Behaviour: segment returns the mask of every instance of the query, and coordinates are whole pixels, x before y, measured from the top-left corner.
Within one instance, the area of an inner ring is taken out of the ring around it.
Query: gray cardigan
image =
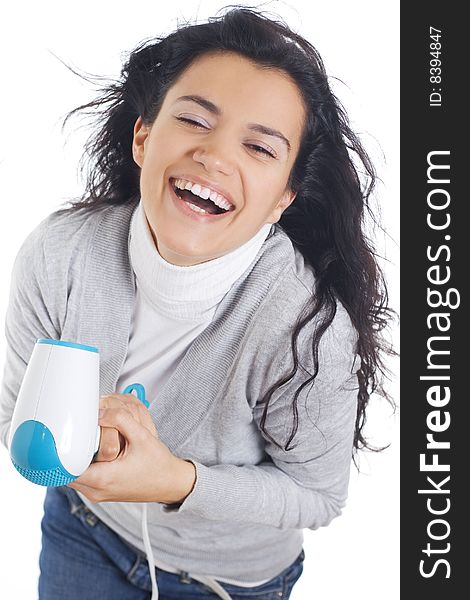
[[[280,227],[275,225],[251,265],[223,298],[210,325],[195,339],[154,403],[149,407],[161,439],[175,455],[192,460],[198,469],[195,489],[179,507],[153,503],[148,506],[149,531],[155,557],[179,570],[251,582],[274,577],[294,560],[302,548],[302,529],[324,526],[340,513],[347,496],[358,387],[356,372],[360,362],[355,352],[357,335],[346,312],[340,304],[333,322],[321,340],[319,351],[320,369],[314,384],[305,387],[298,400],[298,427],[293,449],[287,452],[273,444],[259,429],[263,408],[258,402],[274,381],[292,368],[291,335],[296,319],[312,295],[315,283],[312,271]],[[96,346],[100,352],[100,394],[112,393],[125,360],[135,293],[135,278],[129,261],[128,244],[130,219],[136,203],[102,209],[98,212],[52,213],[31,232],[23,244],[14,262],[6,321],[7,353],[0,393],[0,437],[6,446],[12,412],[25,369],[37,338],[61,339]],[[273,393],[265,428],[282,446],[288,438],[293,424],[292,400],[294,392],[312,369],[311,333],[315,323],[310,323],[299,336],[300,367],[294,379]],[[130,503],[93,504],[84,498],[89,507],[128,542],[143,550],[140,529],[141,505]]]

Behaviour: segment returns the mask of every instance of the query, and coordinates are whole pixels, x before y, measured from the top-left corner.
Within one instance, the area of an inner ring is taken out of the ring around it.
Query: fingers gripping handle
[[[149,403],[146,399],[145,389],[143,385],[138,383],[128,385],[123,391],[122,394],[129,394],[135,391],[138,399],[143,403],[146,408],[149,408]],[[100,445],[101,435],[101,428],[98,424],[97,429],[94,453],[95,454],[97,453]]]

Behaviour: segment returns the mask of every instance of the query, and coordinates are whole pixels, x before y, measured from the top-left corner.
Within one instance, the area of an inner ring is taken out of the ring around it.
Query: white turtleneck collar
[[[272,224],[264,224],[258,232],[246,243],[225,255],[206,262],[191,266],[180,266],[171,264],[161,257],[155,245],[141,200],[132,217],[129,234],[129,252],[132,267],[136,276],[138,288],[155,309],[163,315],[177,319],[190,320],[207,317],[215,308],[237,279],[244,273],[255,258],[271,230]]]

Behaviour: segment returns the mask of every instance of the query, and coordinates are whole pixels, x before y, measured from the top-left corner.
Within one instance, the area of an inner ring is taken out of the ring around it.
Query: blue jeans
[[[145,554],[131,546],[95,516],[85,505],[73,489],[65,487],[47,489],[41,526],[42,532],[42,548],[40,556],[39,600],[149,600],[151,596],[151,583],[148,565]],[[234,600],[287,600],[295,583],[302,573],[304,556],[303,550],[296,561],[277,576],[263,585],[247,588],[221,583]],[[157,569],[157,582],[159,590],[159,600],[194,600],[219,598],[216,594],[203,584],[192,579],[186,573],[174,574]]]

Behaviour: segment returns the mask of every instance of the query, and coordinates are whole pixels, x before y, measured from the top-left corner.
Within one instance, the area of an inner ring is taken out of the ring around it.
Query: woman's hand
[[[196,480],[196,472],[193,464],[177,457],[160,441],[155,426],[147,409],[133,394],[112,394],[101,399],[99,424],[102,428],[100,446],[96,459],[81,476],[68,485],[82,493],[92,502],[122,501],[131,502],[159,502],[169,504],[182,502],[191,491]]]
[[[147,410],[139,399],[132,394],[119,394],[115,394],[105,395],[100,398],[100,409],[111,408],[123,408],[129,411],[136,420],[143,425],[149,427],[151,432],[156,434],[155,428],[152,420]],[[125,444],[125,439],[116,428],[101,426],[101,431],[99,449],[92,462],[106,462],[115,460],[123,449]]]

